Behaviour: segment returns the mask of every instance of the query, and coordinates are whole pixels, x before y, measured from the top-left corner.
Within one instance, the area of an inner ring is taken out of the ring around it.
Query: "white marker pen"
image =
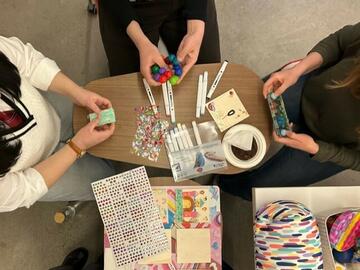
[[[174,147],[174,151],[177,152],[175,151],[179,151],[179,149],[177,141],[175,135],[174,130],[170,130],[170,134],[172,143]]]
[[[174,124],[176,122],[175,113],[174,100],[173,96],[173,92],[172,87],[169,81],[167,81],[167,86],[169,102],[170,113],[171,121]]]
[[[196,118],[200,118],[200,114],[202,99],[202,95],[203,79],[203,75],[201,74],[199,75],[198,84],[197,94],[196,111]]]
[[[201,139],[197,125],[195,121],[192,121],[193,130],[197,144],[197,145],[201,145],[202,143]]]
[[[170,135],[167,134],[165,138],[166,138],[166,141],[169,148],[170,152],[174,152],[175,151],[174,146],[171,140]]]
[[[153,96],[151,89],[145,78],[143,78],[143,83],[148,97],[149,101],[152,106],[154,113],[155,114],[157,114],[158,113],[157,108],[154,97]]]
[[[174,127],[174,134],[180,150],[184,150],[185,149],[181,136],[177,127]]]
[[[180,139],[181,138],[185,149],[188,149],[189,147],[185,133],[185,132],[182,128],[181,124],[179,123],[177,123],[177,128],[179,132],[180,135]]]
[[[200,111],[201,115],[204,115],[205,113],[205,107],[207,91],[208,77],[208,73],[209,72],[205,71],[203,77],[202,92],[201,103],[201,107]]]
[[[189,132],[185,124],[182,124],[182,128],[185,134],[186,139],[189,146],[189,148],[195,147],[194,146],[190,136]]]
[[[166,115],[169,116],[170,114],[169,104],[168,93],[167,87],[166,83],[163,83],[162,86],[162,91],[164,103],[165,111]]]
[[[224,72],[228,63],[228,62],[229,61],[225,60],[222,65],[219,71],[216,76],[214,81],[211,87],[210,88],[209,92],[207,96],[207,98],[211,98]]]

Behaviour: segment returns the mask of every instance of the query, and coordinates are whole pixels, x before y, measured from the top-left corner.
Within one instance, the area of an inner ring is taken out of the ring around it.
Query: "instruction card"
[[[235,90],[232,89],[207,103],[206,107],[216,123],[221,132],[233,126],[243,120],[250,116],[249,115],[237,94]]]

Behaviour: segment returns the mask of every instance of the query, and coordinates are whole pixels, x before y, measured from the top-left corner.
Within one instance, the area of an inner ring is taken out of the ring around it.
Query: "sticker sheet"
[[[131,265],[130,270],[172,270],[176,269],[189,270],[197,269],[222,270],[222,240],[221,236],[222,232],[222,220],[220,210],[220,195],[218,187],[214,186],[202,186],[196,187],[192,187],[153,187],[154,197],[162,198],[166,193],[167,213],[167,223],[163,224],[166,230],[171,232],[171,256],[170,261],[162,262],[158,262],[158,258],[154,256],[145,261],[142,261]],[[105,270],[114,270],[113,266],[109,263],[105,265]],[[154,199],[159,203],[164,207],[164,200]],[[105,257],[109,251],[105,249]]]
[[[207,103],[206,107],[216,123],[221,132],[233,126],[243,120],[250,116],[248,113],[234,89],[231,89],[223,94]]]
[[[93,190],[104,225],[117,267],[136,262],[147,257],[156,255],[168,249],[169,247],[163,224],[160,218],[159,212],[154,199],[148,177],[144,166],[135,169],[92,183]]]
[[[169,125],[166,120],[159,119],[159,114],[154,114],[153,110],[151,106],[145,107],[142,106],[134,109],[137,114],[137,118],[136,122],[137,128],[133,142],[131,151],[132,153],[152,161],[157,161],[160,153],[161,148],[164,143],[165,139],[165,134]]]

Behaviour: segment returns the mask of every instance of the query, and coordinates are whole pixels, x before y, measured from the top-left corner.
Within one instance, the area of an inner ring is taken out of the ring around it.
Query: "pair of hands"
[[[197,61],[204,33],[204,29],[205,25],[204,22],[197,20],[188,21],[188,26],[187,32],[179,46],[177,53],[177,57],[180,63],[182,63],[183,72],[178,82],[179,84],[183,78],[184,78],[191,68]],[[160,86],[161,84],[153,79],[151,73],[151,65],[157,64],[161,67],[166,67],[166,63],[164,61],[164,57],[159,51],[157,47],[148,40],[144,40],[138,47],[140,56],[140,70],[142,74],[149,84],[153,86]]]
[[[274,90],[275,96],[280,96],[284,92],[291,86],[294,85],[302,74],[294,67],[294,68],[277,72],[272,74],[270,78],[265,82],[263,89],[263,94],[265,98],[266,98],[270,91]],[[274,140],[279,143],[283,144],[289,147],[304,151],[310,154],[315,155],[319,150],[319,146],[312,137],[306,134],[298,134],[292,131],[287,131],[287,137],[279,137],[274,131],[273,134]]]
[[[99,122],[100,118],[99,116],[102,109],[111,108],[112,106],[111,102],[107,99],[95,93],[82,88],[77,88],[73,96],[73,100],[75,104],[85,107],[90,110],[98,114],[98,116],[95,120],[90,122],[78,131],[72,139],[75,144],[83,150],[86,150],[104,141],[110,137],[114,132],[115,128],[115,124],[106,125],[99,127],[97,126]]]

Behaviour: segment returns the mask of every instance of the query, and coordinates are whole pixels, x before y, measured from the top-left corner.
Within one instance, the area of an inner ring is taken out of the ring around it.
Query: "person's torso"
[[[59,141],[60,135],[60,120],[57,114],[53,108],[39,92],[37,89],[35,89],[25,77],[21,76],[21,97],[20,99],[33,116],[36,122],[36,126],[20,137],[22,144],[21,153],[19,158],[15,165],[11,169],[10,171],[19,171],[33,166],[48,157],[54,150]]]
[[[360,41],[357,46],[351,46],[345,51],[344,56],[339,62],[323,70],[321,73],[311,76],[305,84],[302,99],[302,108],[306,123],[312,132],[314,132],[319,138],[328,142],[346,145],[357,148],[360,142],[358,130],[360,126],[360,99],[355,98],[350,89],[340,88],[332,89],[327,86],[334,85],[335,80],[340,82],[346,78],[351,70],[355,65],[356,59],[360,59]]]

